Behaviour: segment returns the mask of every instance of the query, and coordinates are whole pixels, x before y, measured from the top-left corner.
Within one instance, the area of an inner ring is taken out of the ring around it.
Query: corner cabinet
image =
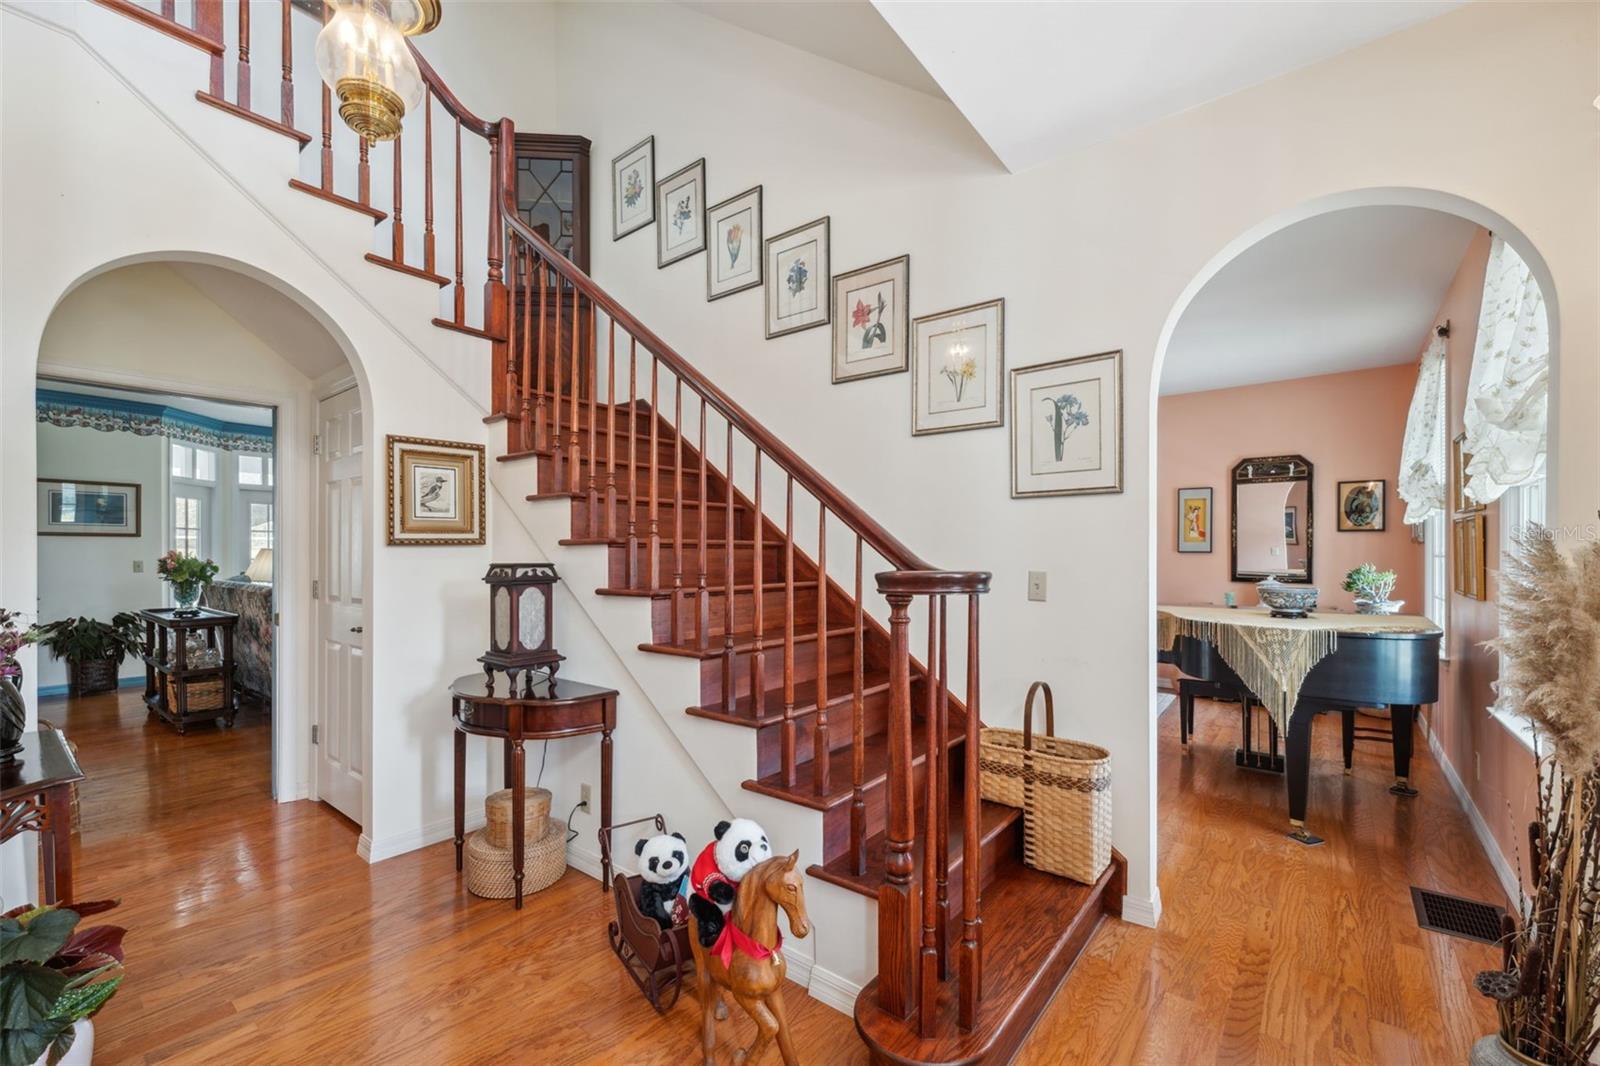
[[[524,221],[583,271],[588,272],[591,234],[589,203],[589,170],[590,140],[580,136],[517,133],[515,137],[516,161],[515,174],[517,211]]]

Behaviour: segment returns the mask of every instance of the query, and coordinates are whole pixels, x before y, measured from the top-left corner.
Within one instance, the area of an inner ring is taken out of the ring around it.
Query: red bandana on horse
[[[779,931],[776,946],[769,948],[755,940],[741,930],[730,920],[724,924],[723,930],[710,950],[710,954],[720,959],[725,967],[731,967],[732,956],[735,948],[754,959],[761,960],[776,954],[782,945],[782,935]]]

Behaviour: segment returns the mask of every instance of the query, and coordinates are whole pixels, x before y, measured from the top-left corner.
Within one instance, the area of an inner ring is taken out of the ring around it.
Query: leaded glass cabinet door
[[[537,134],[516,134],[516,180],[517,210],[525,222],[580,268],[587,272],[589,266],[589,141],[584,137]]]

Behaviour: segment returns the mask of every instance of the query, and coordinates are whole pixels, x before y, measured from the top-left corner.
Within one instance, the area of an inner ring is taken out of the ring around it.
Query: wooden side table
[[[502,738],[504,745],[504,786],[512,789],[512,850],[515,908],[521,909],[524,868],[525,741],[601,734],[600,817],[602,827],[610,827],[612,815],[612,766],[617,692],[567,679],[538,678],[530,684],[513,686],[502,680],[497,692],[489,691],[483,673],[459,677],[450,688],[454,729],[454,839],[457,872],[462,869],[465,834],[465,789],[466,735]],[[610,858],[602,857],[601,891],[607,890],[610,882]]]
[[[175,608],[151,608],[137,612],[146,625],[146,649],[143,657],[146,667],[145,702],[152,712],[184,735],[188,723],[215,718],[232,728],[239,710],[235,689],[234,634],[239,616],[235,613],[208,608],[197,608],[194,614],[180,615]],[[221,707],[202,710],[191,709],[189,688],[194,682],[217,677],[221,680],[222,698]],[[220,664],[212,666],[190,666],[187,653],[188,635],[195,630],[204,630],[208,648],[217,650],[220,636]],[[172,696],[168,697],[169,679]]]
[[[21,832],[34,831],[39,834],[44,904],[71,902],[73,895],[71,836],[71,785],[85,778],[61,733],[54,731],[35,731],[23,735],[23,749],[10,761],[0,764],[0,844]]]

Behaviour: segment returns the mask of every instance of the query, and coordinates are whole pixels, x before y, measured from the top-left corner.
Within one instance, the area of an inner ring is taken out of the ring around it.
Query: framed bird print
[[[391,435],[386,438],[388,495],[388,545],[481,545],[485,543],[486,490],[484,445]]]
[[[1004,300],[995,300],[914,318],[912,325],[912,356],[913,436],[1004,425]]]
[[[612,164],[613,190],[613,239],[617,240],[651,224],[655,218],[655,202],[653,191],[655,179],[654,162],[654,141],[651,135],[613,159]]]
[[[839,309],[833,321],[833,359],[832,380],[834,384],[906,371],[909,367],[909,256],[903,256],[833,277],[833,305]]]
[[[1114,351],[1014,369],[1011,373],[1013,412],[1012,445],[1012,497],[1024,497],[1113,493],[1122,492],[1123,450],[1122,351]]]
[[[706,161],[702,158],[661,180],[656,187],[656,226],[659,269],[703,251],[706,247],[705,186]]]
[[[707,228],[709,243],[707,261],[707,301],[715,300],[762,284],[762,250],[763,239],[762,188],[759,185],[709,208],[707,212]]]
[[[770,339],[828,324],[831,310],[830,219],[826,216],[770,238],[765,243],[766,338]]]

